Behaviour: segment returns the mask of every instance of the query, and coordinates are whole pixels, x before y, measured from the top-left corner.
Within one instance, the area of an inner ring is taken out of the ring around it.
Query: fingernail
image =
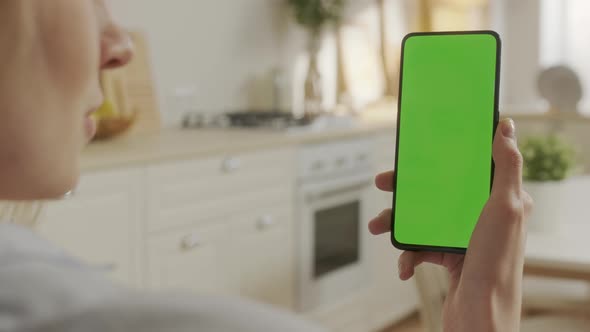
[[[505,137],[513,139],[515,138],[515,125],[513,120],[509,118],[502,120],[502,133]]]

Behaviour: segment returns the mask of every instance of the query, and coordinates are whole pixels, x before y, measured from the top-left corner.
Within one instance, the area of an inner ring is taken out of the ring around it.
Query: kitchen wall
[[[267,83],[262,82],[264,77],[268,77],[271,69],[283,61],[282,32],[285,28],[283,1],[272,0],[111,0],[111,6],[115,17],[127,28],[143,30],[147,35],[151,46],[154,75],[164,124],[170,126],[178,121],[180,108],[191,107],[204,112],[216,112],[243,109],[248,106],[269,107],[271,98]]]
[[[510,113],[526,113],[544,111],[546,107],[540,98],[537,89],[537,77],[540,70],[539,50],[541,42],[540,29],[540,0],[521,0],[517,1],[507,0],[490,0],[493,30],[500,32],[502,40],[502,62],[501,85],[501,110]]]
[[[583,34],[566,34],[568,30],[559,28],[565,16],[560,11],[565,10],[562,1],[546,0],[491,0],[494,29],[499,30],[503,40],[501,99],[500,111],[507,114],[546,112],[549,106],[538,94],[537,79],[539,72],[548,66],[565,63],[572,67],[572,63],[584,63],[581,61],[574,61],[576,56],[590,52],[588,47],[582,42],[565,44],[565,40],[577,41]],[[580,165],[584,173],[590,173],[590,146],[586,143],[590,141],[589,121],[565,121],[561,123],[554,120],[532,119],[516,121],[522,138],[533,135],[545,135],[550,132],[556,133],[570,141],[578,152]],[[587,78],[590,73],[584,66],[577,69],[582,79]],[[586,115],[590,114],[589,103],[582,103],[579,110]],[[568,50],[563,49],[575,45],[579,48]],[[579,21],[582,15],[573,16]],[[585,17],[590,17],[586,12]]]
[[[590,17],[588,0],[580,0],[562,1],[558,0],[490,0],[493,16],[493,27],[501,33],[503,41],[502,74],[502,109],[511,113],[545,112],[549,106],[539,96],[537,85],[537,78],[542,69],[557,65],[566,65],[573,68],[580,77],[585,96],[579,106],[579,112],[590,115],[590,66],[587,60],[590,50],[586,35],[588,21]]]
[[[294,25],[283,0],[110,0],[115,16],[125,27],[146,31],[151,46],[154,74],[164,126],[169,126],[178,123],[183,110],[190,108],[202,112],[220,112],[252,108],[269,109],[272,105],[272,93],[271,72],[274,67],[282,68],[284,76],[281,96],[283,108],[288,109],[293,105],[296,111],[303,97],[301,88],[307,67],[304,33]],[[492,26],[502,34],[503,39],[502,110],[507,113],[543,111],[548,106],[539,98],[536,87],[536,77],[541,65],[541,57],[537,50],[542,46],[540,23],[541,6],[539,0],[491,0]],[[333,37],[328,34],[320,60],[323,72],[325,101],[327,108],[335,103],[335,47]],[[362,10],[370,0],[355,0],[353,14]],[[412,2],[407,0],[394,0],[399,3]]]
[[[223,112],[250,108],[269,109],[273,106],[272,71],[278,67],[282,73],[280,97],[282,109],[300,111],[303,97],[301,88],[307,69],[306,40],[304,32],[294,24],[285,0],[109,0],[115,17],[127,28],[144,31],[147,35],[151,48],[154,75],[164,126],[171,126],[179,123],[183,110],[189,108],[202,112]],[[325,107],[335,105],[336,84],[335,43],[334,36],[327,32],[320,56],[320,66],[323,72]],[[350,3],[347,15],[354,15],[367,7],[371,0],[356,0]],[[399,3],[408,0],[394,0]]]

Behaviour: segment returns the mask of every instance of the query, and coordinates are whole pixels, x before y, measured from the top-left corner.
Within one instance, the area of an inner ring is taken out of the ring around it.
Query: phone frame
[[[497,42],[496,57],[496,66],[495,87],[493,124],[492,145],[499,120],[499,102],[500,86],[501,56],[502,42],[498,33],[492,30],[474,30],[470,31],[453,31],[431,32],[413,32],[408,34],[403,38],[401,50],[399,84],[396,138],[395,167],[393,182],[393,194],[391,220],[391,241],[394,246],[401,250],[442,252],[464,254],[468,248],[405,244],[396,240],[394,231],[395,227],[396,194],[397,184],[397,171],[399,155],[398,154],[399,148],[401,116],[402,111],[401,107],[402,97],[404,62],[405,49],[406,41],[411,38],[417,36],[455,35],[465,35],[484,34],[493,36]],[[495,168],[493,159],[490,155],[491,163],[490,188],[490,193],[493,183],[493,177]]]

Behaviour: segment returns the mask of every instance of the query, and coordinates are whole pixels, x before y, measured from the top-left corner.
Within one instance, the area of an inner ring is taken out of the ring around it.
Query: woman
[[[132,57],[131,42],[123,30],[112,21],[103,0],[2,0],[0,4],[0,172],[0,200],[38,200],[59,198],[76,186],[79,175],[79,153],[96,131],[90,115],[103,102],[98,80],[100,71],[125,65]],[[313,327],[289,315],[256,304],[218,298],[143,295],[111,284],[97,272],[69,258],[25,229],[4,224],[0,229],[0,331],[317,331]],[[423,262],[440,264],[448,268],[452,278],[451,289],[446,305],[444,318],[448,331],[516,331],[519,325],[521,276],[523,267],[524,221],[530,207],[530,198],[521,189],[521,159],[514,137],[514,127],[511,121],[502,121],[494,143],[496,171],[493,193],[481,216],[467,255],[405,252],[399,260],[400,278],[411,278],[415,266]],[[370,223],[370,230],[376,234],[389,230],[390,211],[386,211]],[[377,176],[377,187],[391,191],[392,172]]]

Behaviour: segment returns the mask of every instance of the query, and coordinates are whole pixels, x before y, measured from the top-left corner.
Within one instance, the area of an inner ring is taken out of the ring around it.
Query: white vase
[[[564,200],[567,195],[567,181],[527,182],[524,183],[524,189],[530,194],[534,201],[534,207],[528,221],[529,231],[537,233],[555,233],[560,231],[566,221],[562,220],[564,216],[563,212],[564,208]]]

